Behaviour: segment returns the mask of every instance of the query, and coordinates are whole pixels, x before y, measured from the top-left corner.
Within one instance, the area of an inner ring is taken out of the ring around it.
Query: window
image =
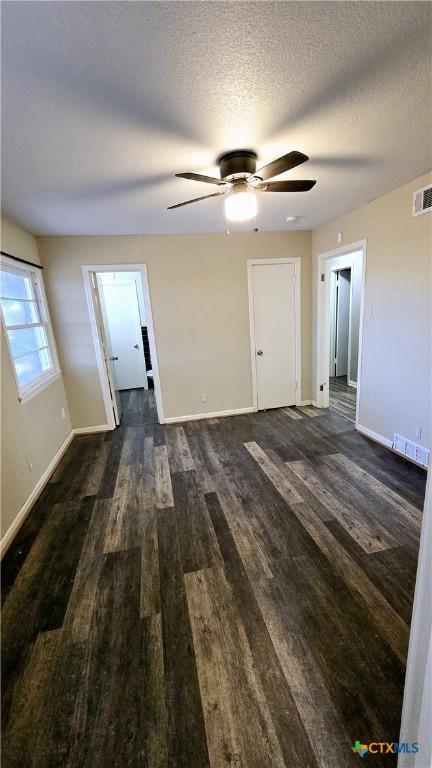
[[[0,276],[0,299],[2,319],[17,383],[18,395],[22,405],[59,375],[59,369],[52,331],[46,306],[46,302],[41,277],[29,268],[19,267],[2,260]]]

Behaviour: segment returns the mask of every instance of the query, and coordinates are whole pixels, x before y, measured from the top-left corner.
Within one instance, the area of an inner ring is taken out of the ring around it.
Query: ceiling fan
[[[257,204],[255,192],[295,192],[308,191],[316,184],[316,180],[295,180],[273,181],[268,180],[309,160],[308,156],[298,151],[293,151],[256,170],[257,156],[255,152],[247,150],[236,150],[222,154],[218,159],[220,179],[194,173],[179,173],[175,176],[218,186],[221,190],[213,193],[170,206],[168,210],[174,209],[209,198],[226,195],[225,208],[227,218],[232,221],[245,221],[255,216],[257,212]]]

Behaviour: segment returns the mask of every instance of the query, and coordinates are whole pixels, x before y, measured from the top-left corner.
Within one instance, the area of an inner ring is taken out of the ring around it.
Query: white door
[[[122,414],[121,401],[118,389],[116,386],[112,362],[112,352],[108,335],[105,326],[103,312],[103,300],[99,291],[95,273],[91,273],[91,277],[93,293],[93,303],[97,325],[98,325],[102,348],[108,380],[115,423],[118,427]]]
[[[294,405],[296,398],[296,357],[295,264],[283,263],[279,264],[252,265],[252,279],[257,395],[258,409],[273,408]]]
[[[139,307],[135,280],[124,283],[110,284],[100,284],[99,288],[103,298],[102,307],[107,334],[109,341],[116,389],[120,390],[147,387],[147,380],[143,347]]]
[[[349,330],[350,326],[350,301],[351,269],[338,270],[337,287],[337,310],[336,333],[336,376],[348,376],[348,371]]]

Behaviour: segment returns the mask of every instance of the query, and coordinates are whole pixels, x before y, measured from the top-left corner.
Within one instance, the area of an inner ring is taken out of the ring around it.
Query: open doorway
[[[361,242],[323,254],[318,259],[318,316],[317,339],[317,404],[321,407],[328,407],[358,425],[361,360],[361,336],[365,265],[365,244]]]
[[[84,278],[100,379],[107,417],[107,423],[112,429],[124,422],[128,425],[158,422],[163,422],[161,397],[146,269],[143,265],[131,266],[107,266],[83,267]]]
[[[358,344],[355,354],[351,356],[351,346],[352,326],[358,326],[356,312],[359,308],[359,304],[354,301],[353,292],[355,280],[353,265],[347,267],[331,266],[330,271],[330,334],[329,357],[329,407],[355,422],[356,398],[356,380]],[[352,260],[356,257],[353,253]]]

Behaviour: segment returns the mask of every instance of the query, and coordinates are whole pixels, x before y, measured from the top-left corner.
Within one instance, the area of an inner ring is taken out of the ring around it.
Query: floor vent
[[[395,432],[393,443],[393,449],[399,453],[428,468],[429,460],[429,449],[415,443],[400,435]]]
[[[413,203],[412,216],[417,216],[432,210],[432,185],[418,190],[413,193]]]

